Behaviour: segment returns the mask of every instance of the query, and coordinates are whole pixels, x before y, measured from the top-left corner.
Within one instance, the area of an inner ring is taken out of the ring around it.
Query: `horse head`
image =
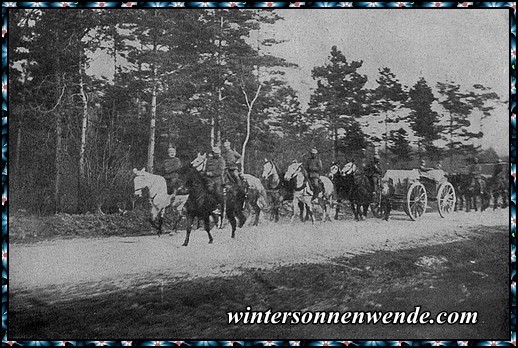
[[[262,176],[261,174],[262,179],[267,180],[270,176],[274,175],[275,169],[275,165],[274,167],[273,161],[269,160],[265,158],[264,162]]]
[[[302,174],[302,163],[298,163],[297,161],[294,161],[288,168],[284,176],[285,181],[289,181],[293,179],[300,173]]]
[[[353,162],[349,162],[345,164],[341,171],[342,174],[345,175],[352,175],[356,173],[357,169],[357,167],[355,163]]]
[[[329,178],[330,177],[332,180],[336,176],[341,174],[340,169],[337,163],[334,163],[330,168]]]
[[[134,167],[133,172],[135,175],[133,182],[134,180],[134,194],[139,197],[143,196],[142,195],[142,191],[143,189],[148,187],[148,183],[147,174],[144,167],[142,170],[138,170]]]
[[[192,161],[191,162],[191,166],[197,170],[199,172],[203,171],[205,168],[207,157],[205,152],[202,156],[202,154],[198,153],[196,158]]]

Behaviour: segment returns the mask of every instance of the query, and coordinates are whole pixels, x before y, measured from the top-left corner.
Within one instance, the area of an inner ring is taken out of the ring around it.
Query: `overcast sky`
[[[336,45],[344,54],[348,60],[364,60],[360,72],[369,77],[368,87],[375,87],[379,68],[388,67],[404,85],[413,86],[422,75],[433,88],[440,81],[452,80],[468,90],[476,83],[491,87],[504,101],[508,101],[509,85],[508,57],[509,53],[509,13],[508,9],[470,10],[393,10],[384,9],[368,10],[317,10],[304,9],[300,10],[278,10],[285,20],[275,24],[275,29],[266,29],[262,35],[271,36],[288,41],[272,49],[272,52],[298,64],[299,68],[288,73],[289,82],[299,91],[303,103],[309,100],[310,90],[316,85],[311,78],[311,68],[325,63],[332,46]],[[501,154],[508,154],[509,117],[506,104],[499,104],[491,119],[483,123],[484,147],[492,146]]]

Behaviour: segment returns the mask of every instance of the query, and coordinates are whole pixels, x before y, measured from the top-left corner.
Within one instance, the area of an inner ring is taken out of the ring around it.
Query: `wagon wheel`
[[[438,190],[437,199],[438,209],[440,216],[444,218],[448,214],[452,213],[454,210],[456,202],[456,196],[454,188],[451,183],[448,182],[441,184]]]
[[[405,211],[414,222],[416,220],[423,215],[426,209],[427,203],[427,195],[425,187],[419,182],[414,182],[410,187],[407,192],[406,207]]]

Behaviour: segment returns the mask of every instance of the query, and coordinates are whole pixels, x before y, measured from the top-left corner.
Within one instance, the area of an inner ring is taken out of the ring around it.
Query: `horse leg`
[[[252,204],[252,207],[255,213],[255,219],[253,225],[253,226],[257,226],[259,221],[259,218],[261,210],[259,206],[256,201]]]
[[[327,214],[326,205],[326,204],[323,198],[319,198],[319,206],[322,211],[322,219],[321,221],[322,223],[326,221],[326,216],[327,218],[326,212]]]
[[[295,216],[299,214],[300,207],[299,207],[298,203],[299,203],[297,199],[295,198],[293,198],[292,206],[293,212],[292,216],[290,220],[290,224],[293,224]]]
[[[227,211],[226,216],[229,221],[230,222],[232,231],[231,232],[231,238],[235,238],[235,233],[237,224],[233,209],[228,209],[227,207]]]
[[[360,203],[354,203],[352,207],[353,208],[353,212],[355,217],[355,221],[360,221]]]
[[[391,209],[392,209],[390,200],[386,199],[387,200],[382,200],[381,206],[384,214],[384,220],[387,221],[389,220]]]
[[[370,205],[369,203],[365,203],[363,206],[363,214],[364,220],[367,216],[368,210]]]
[[[298,200],[298,205],[300,213],[299,215],[301,222],[304,222],[304,213],[306,208],[303,202],[299,201]],[[307,216],[307,211],[306,214]]]
[[[158,218],[158,236],[159,238],[162,233],[163,217],[163,211],[159,213]]]
[[[171,235],[173,235],[173,231],[175,233],[177,232],[177,228],[178,224],[181,220],[182,218],[181,214],[178,214],[178,216],[174,218],[173,224],[173,228],[170,234]]]
[[[313,226],[315,223],[315,219],[311,201],[309,201],[307,205],[306,203],[306,207],[307,211],[306,216],[309,215],[311,219]]]
[[[210,215],[209,215],[204,218],[204,226],[209,238],[209,244],[212,244],[213,242],[213,238],[210,232]]]
[[[191,231],[194,218],[193,216],[188,215],[186,218],[187,225],[186,228],[186,235],[185,240],[182,246],[186,246],[188,245]]]
[[[239,211],[235,212],[235,215],[239,221],[238,226],[240,228],[242,228],[244,225],[247,219],[242,210],[237,210]]]
[[[338,220],[339,214],[339,207],[338,202],[335,209],[335,214],[334,219],[337,220]]]

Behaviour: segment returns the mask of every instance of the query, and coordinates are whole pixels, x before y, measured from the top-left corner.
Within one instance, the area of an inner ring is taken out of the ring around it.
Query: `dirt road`
[[[321,263],[336,257],[366,253],[381,250],[395,250],[458,241],[467,237],[472,226],[499,226],[508,224],[508,210],[499,210],[480,213],[454,213],[446,219],[440,218],[437,212],[428,212],[417,222],[410,221],[405,215],[396,213],[390,222],[371,219],[362,222],[340,221],[314,225],[297,222],[293,225],[272,223],[264,221],[257,227],[245,227],[237,232],[236,239],[231,240],[229,226],[221,230],[213,230],[214,243],[209,246],[207,235],[202,229],[192,232],[190,246],[181,247],[184,237],[183,231],[173,236],[115,237],[96,239],[59,240],[32,244],[11,244],[9,250],[9,290],[28,289],[57,285],[61,288],[82,283],[109,281],[123,287],[139,278],[151,279],[157,275],[185,279],[209,276],[232,275],[250,268],[268,269],[273,267],[305,263]]]

